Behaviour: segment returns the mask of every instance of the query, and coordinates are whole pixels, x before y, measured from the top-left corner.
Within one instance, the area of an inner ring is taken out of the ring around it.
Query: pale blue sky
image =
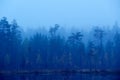
[[[118,0],[0,0],[0,18],[4,16],[6,16],[10,22],[12,19],[16,19],[18,23],[24,27],[28,27],[30,28],[34,27],[35,28],[41,26],[49,26],[53,25],[57,23],[63,26],[81,26],[104,25],[113,25],[115,21],[120,21],[120,1]]]

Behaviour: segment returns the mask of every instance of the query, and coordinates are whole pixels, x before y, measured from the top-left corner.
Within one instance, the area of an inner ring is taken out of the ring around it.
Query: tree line
[[[28,38],[23,38],[23,31],[14,19],[12,23],[8,22],[6,17],[3,17],[0,21],[0,70],[32,70],[49,69],[66,70],[70,70],[89,69],[100,69],[104,70],[108,69],[113,70],[119,70],[120,64],[119,65],[120,51],[120,29],[117,23],[111,29],[107,28],[103,28],[98,26],[94,27],[88,32],[77,31],[68,33],[68,36],[64,34],[64,31],[60,30],[61,26],[57,24],[56,24],[52,27],[45,33],[41,31],[37,32],[32,36]],[[88,33],[87,35],[85,34]]]

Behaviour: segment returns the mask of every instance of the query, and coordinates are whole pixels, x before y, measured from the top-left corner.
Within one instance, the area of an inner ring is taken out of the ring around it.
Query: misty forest
[[[82,71],[89,70],[101,70],[105,71],[106,70],[111,70],[115,71],[120,70],[120,66],[119,62],[120,54],[119,55],[120,49],[120,29],[117,23],[111,28],[96,26],[95,26],[88,31],[82,30],[76,30],[72,29],[67,33],[65,33],[69,31],[65,31],[64,26],[61,27],[58,23],[54,25],[48,29],[41,29],[35,32],[34,33],[33,35],[29,36],[30,35],[24,36],[24,32],[17,22],[14,20],[10,23],[8,22],[6,17],[2,17],[0,21],[0,71],[16,71],[25,70],[29,71],[46,70],[84,70]]]
[[[88,69],[93,70],[91,69],[110,70],[120,70],[119,57],[120,59],[120,29],[117,23],[111,28],[95,26],[88,31],[82,30],[75,31],[71,31],[68,33],[65,32],[64,27],[62,27],[58,24],[53,25],[49,30],[42,30],[36,31],[33,35],[29,36],[30,35],[24,36],[24,32],[14,19],[11,23],[8,22],[6,17],[3,17],[0,21],[0,70],[35,70],[48,69],[67,70],[71,70]]]

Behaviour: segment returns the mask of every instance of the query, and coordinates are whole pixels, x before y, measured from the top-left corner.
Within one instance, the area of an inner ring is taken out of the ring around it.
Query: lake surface
[[[119,75],[111,75],[103,74],[105,75],[91,74],[82,74],[76,73],[62,74],[58,73],[60,74],[57,73],[55,74],[17,74],[5,75],[1,74],[0,76],[0,80],[120,80],[120,79]]]

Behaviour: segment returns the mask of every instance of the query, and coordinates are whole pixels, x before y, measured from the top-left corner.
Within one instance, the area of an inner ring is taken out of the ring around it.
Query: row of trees
[[[75,32],[71,32],[68,36],[60,34],[60,25],[56,24],[54,27],[50,28],[48,32],[47,33],[37,32],[32,36],[28,38],[23,38],[23,32],[18,25],[15,20],[11,23],[9,23],[5,17],[0,20],[0,70],[29,70],[48,69],[68,69],[66,70],[73,69],[115,69],[120,69],[119,59],[120,57],[120,30],[117,24],[114,25],[113,29],[104,28],[98,27],[94,27],[91,31],[87,32],[85,32],[85,36],[82,32],[77,31]],[[62,29],[61,32],[62,34]]]

